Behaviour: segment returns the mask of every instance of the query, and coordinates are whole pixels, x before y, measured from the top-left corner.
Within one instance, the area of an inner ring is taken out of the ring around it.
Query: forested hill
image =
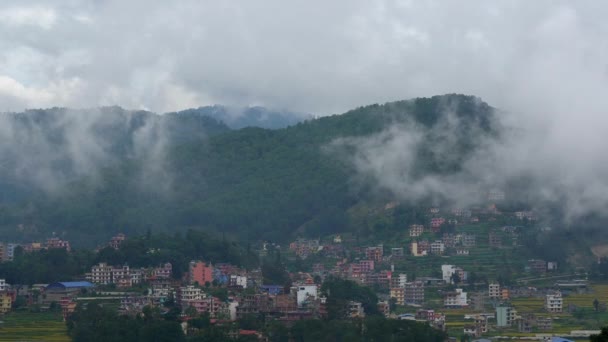
[[[358,176],[351,158],[355,145],[341,142],[354,137],[372,137],[393,127],[409,127],[422,136],[416,145],[414,167],[417,174],[448,173],[458,170],[461,161],[480,144],[480,135],[496,135],[494,110],[477,98],[460,95],[446,95],[363,107],[342,114],[307,121],[282,129],[249,128],[230,130],[215,120],[198,115],[171,115],[160,120],[162,125],[145,125],[131,131],[122,127],[90,125],[85,119],[85,137],[93,132],[102,150],[77,145],[89,143],[87,139],[64,142],[53,139],[63,136],[53,131],[28,130],[29,137],[40,135],[68,151],[38,168],[51,168],[40,175],[15,173],[11,183],[3,186],[6,195],[0,209],[0,239],[24,239],[56,233],[78,244],[95,244],[118,232],[177,231],[192,228],[219,231],[248,240],[269,239],[283,241],[297,235],[315,235],[360,229],[349,219],[348,210],[362,201],[391,201],[390,195],[377,189],[373,181]],[[434,133],[433,127],[455,121],[459,124],[450,127],[449,159],[444,153],[437,154],[433,146],[445,137]],[[18,166],[27,172],[25,161],[2,149],[3,158],[12,162],[3,164],[5,174]],[[41,112],[35,119],[49,121],[47,126],[55,129],[61,120]],[[30,145],[20,156],[30,158],[45,153]],[[128,114],[130,124],[138,116],[148,113]],[[72,166],[67,177],[64,162]],[[65,182],[55,186],[53,176]],[[4,133],[2,139],[16,139]]]
[[[272,110],[262,107],[257,106],[251,107],[231,107],[215,105],[184,110],[179,112],[168,114],[174,114],[188,116],[202,116],[211,118],[224,123],[233,129],[239,129],[247,127],[256,127],[272,129],[284,128],[312,118],[312,116],[308,114],[285,111]]]

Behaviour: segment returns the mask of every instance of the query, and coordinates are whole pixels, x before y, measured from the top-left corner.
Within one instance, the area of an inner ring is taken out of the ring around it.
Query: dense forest
[[[218,231],[243,240],[265,239],[283,241],[298,235],[316,236],[321,233],[358,231],[349,213],[360,203],[391,201],[391,194],[377,187],[371,179],[358,177],[350,157],[355,147],[339,141],[377,134],[396,125],[413,127],[423,135],[415,150],[416,157],[411,168],[413,177],[431,174],[444,174],[457,171],[461,163],[481,142],[483,137],[499,135],[495,110],[477,98],[463,95],[446,95],[361,107],[346,113],[302,122],[286,128],[273,130],[254,127],[232,130],[222,123],[193,111],[160,116],[145,112],[130,112],[113,107],[87,112],[58,109],[32,111],[3,117],[11,122],[13,134],[0,134],[6,143],[2,151],[2,198],[0,204],[0,240],[12,239],[19,241],[49,236],[52,232],[79,245],[94,245],[116,233],[143,234],[147,231],[184,231],[191,229]],[[435,134],[433,128],[455,118],[458,122],[453,139],[449,141],[449,159],[432,148],[444,137]],[[401,210],[414,220],[416,204],[402,206]],[[93,141],[94,146],[84,146],[83,141]],[[78,140],[81,134],[88,139]]]

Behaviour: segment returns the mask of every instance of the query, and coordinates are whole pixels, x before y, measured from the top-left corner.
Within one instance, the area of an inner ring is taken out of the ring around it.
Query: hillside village
[[[373,291],[377,297],[373,310],[361,301],[349,300],[343,318],[356,319],[378,314],[393,319],[423,322],[455,339],[469,339],[526,336],[540,340],[549,337],[585,338],[597,332],[592,322],[605,316],[608,297],[608,285],[590,280],[586,271],[562,265],[556,261],[526,257],[531,254],[521,243],[526,230],[539,229],[536,224],[537,216],[533,211],[500,212],[492,202],[484,207],[464,209],[431,207],[425,211],[426,222],[403,227],[397,239],[371,244],[359,241],[351,234],[337,234],[316,238],[299,238],[286,245],[260,241],[256,252],[261,259],[282,258],[287,282],[270,283],[263,267],[249,269],[226,262],[192,260],[182,267],[187,271],[180,277],[175,277],[174,266],[168,261],[146,267],[131,267],[127,264],[113,264],[103,261],[92,265],[88,272],[63,281],[46,284],[7,284],[6,279],[0,279],[0,313],[10,315],[12,310],[60,310],[67,321],[79,304],[96,301],[125,315],[136,317],[152,306],[166,312],[177,308],[184,332],[191,335],[197,330],[187,324],[193,318],[204,314],[214,325],[230,327],[232,336],[247,335],[263,341],[267,338],[261,331],[234,328],[231,324],[250,317],[260,317],[290,325],[297,321],[328,316],[326,283],[338,279],[348,280]],[[11,263],[17,253],[35,253],[42,250],[61,249],[71,253],[70,243],[54,236],[43,243],[35,242],[26,244],[0,243],[0,260]],[[120,251],[128,237],[120,233],[98,249],[97,254],[106,249]],[[391,201],[381,210],[389,214],[397,204]],[[493,193],[488,200],[500,200],[504,195]]]

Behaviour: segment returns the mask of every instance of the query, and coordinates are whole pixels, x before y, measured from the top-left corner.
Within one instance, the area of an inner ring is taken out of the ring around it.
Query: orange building
[[[208,266],[205,262],[201,261],[191,261],[189,265],[189,283],[193,284],[197,283],[202,286],[206,284],[207,282],[211,283],[213,280],[213,268],[210,263]]]

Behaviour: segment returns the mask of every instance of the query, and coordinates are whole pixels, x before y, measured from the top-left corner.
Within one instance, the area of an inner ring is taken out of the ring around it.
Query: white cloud
[[[31,7],[12,7],[0,10],[0,25],[2,24],[10,26],[21,26],[25,25],[30,26],[36,26],[48,30],[53,27],[57,20],[57,13],[51,8],[39,6],[33,6]]]

